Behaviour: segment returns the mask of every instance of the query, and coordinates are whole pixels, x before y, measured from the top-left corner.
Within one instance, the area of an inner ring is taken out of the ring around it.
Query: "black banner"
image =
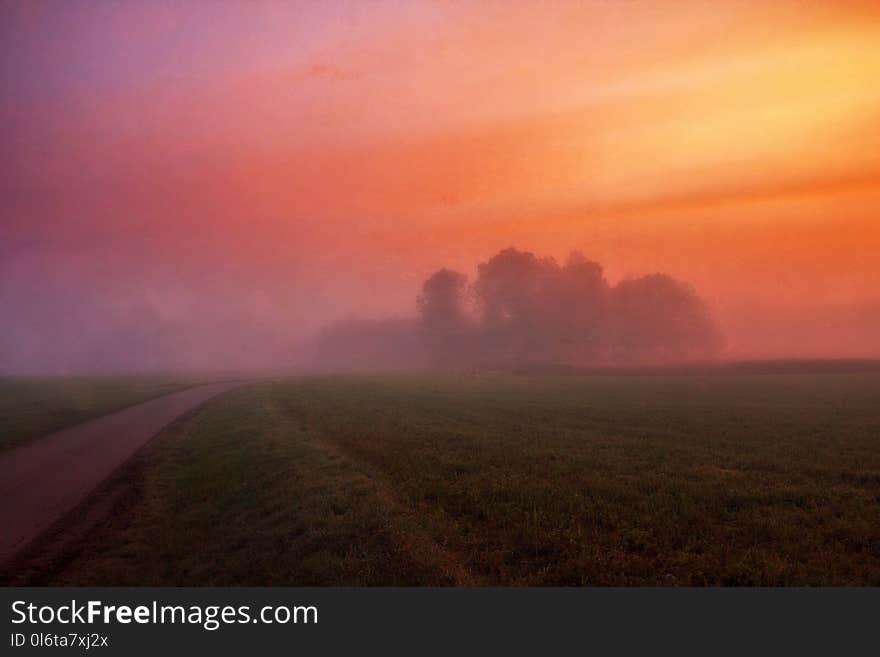
[[[381,589],[299,588],[7,588],[2,591],[5,654],[16,655],[48,650],[96,654],[157,655],[163,652],[212,651],[230,655],[256,649],[259,654],[304,651],[314,655],[363,650],[410,654],[512,651],[518,653],[550,654],[563,651],[628,653],[671,649],[704,653],[809,650],[840,654],[843,649],[869,648],[876,637],[876,611],[880,605],[880,589]]]

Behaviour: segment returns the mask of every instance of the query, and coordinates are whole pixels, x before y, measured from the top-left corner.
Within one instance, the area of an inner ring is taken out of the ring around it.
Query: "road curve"
[[[241,386],[241,381],[203,385],[159,397],[86,422],[32,441],[0,454],[0,564],[6,561],[68,511],[75,507],[90,492],[142,446],[176,418],[220,394]]]

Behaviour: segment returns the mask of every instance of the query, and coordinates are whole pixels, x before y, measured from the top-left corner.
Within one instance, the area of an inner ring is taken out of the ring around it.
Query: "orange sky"
[[[180,328],[189,312],[218,319],[217,304],[231,305],[262,324],[304,332],[337,315],[409,313],[421,279],[442,264],[472,272],[476,263],[509,244],[559,257],[576,248],[604,264],[611,279],[659,270],[690,280],[711,303],[725,327],[731,357],[758,355],[880,355],[880,6],[871,2],[628,1],[557,2],[204,3],[30,3],[4,8],[2,136],[10,156],[3,158],[0,299],[17,308],[32,333],[62,296],[67,308],[117,308],[134,289],[159,322],[171,313]]]

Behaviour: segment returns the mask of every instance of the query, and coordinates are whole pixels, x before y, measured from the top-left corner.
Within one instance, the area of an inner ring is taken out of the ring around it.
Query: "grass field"
[[[433,378],[399,377],[316,378],[253,385],[217,399],[154,443],[139,461],[140,496],[124,514],[118,514],[53,578],[56,584],[296,584],[707,585],[880,584],[880,373],[770,375]]]
[[[0,378],[0,450],[9,448],[29,440],[148,399],[192,385],[170,377],[49,378]]]

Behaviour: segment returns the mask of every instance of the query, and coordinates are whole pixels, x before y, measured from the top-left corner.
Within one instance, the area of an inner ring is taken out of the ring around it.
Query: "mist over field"
[[[21,254],[15,253],[0,265],[6,275],[0,278],[0,373],[23,374],[119,373],[145,371],[276,371],[433,369],[538,366],[628,366],[756,359],[870,357],[878,355],[875,327],[880,331],[880,306],[834,306],[803,309],[794,325],[772,310],[730,318],[689,282],[657,270],[611,279],[602,265],[576,250],[561,260],[509,246],[468,268],[440,267],[420,280],[402,275],[393,287],[362,290],[363,283],[348,289],[342,279],[316,287],[306,304],[294,275],[289,280],[279,273],[239,272],[231,280],[226,270],[183,268],[177,281],[146,269],[138,273],[149,281],[119,275],[107,265],[83,282],[83,271],[94,268],[94,263],[63,275],[59,268],[43,267],[37,274],[20,264]],[[742,348],[758,331],[763,349]]]
[[[655,271],[610,280],[602,266],[576,251],[561,261],[508,247],[466,273],[444,266],[418,281],[407,275],[387,290],[346,289],[342,280],[317,287],[307,303],[296,281],[239,276],[227,281],[225,272],[193,272],[188,279],[170,280],[142,271],[149,281],[117,276],[111,267],[83,282],[81,270],[61,277],[50,267],[35,273],[17,262],[22,257],[15,253],[0,266],[4,274],[0,279],[0,373],[72,374],[147,371],[277,371],[502,367],[530,364],[629,365],[768,358],[875,357],[880,324],[880,305],[811,307],[790,320],[770,309],[734,316],[722,312],[688,281]],[[759,334],[761,348],[743,348]]]

